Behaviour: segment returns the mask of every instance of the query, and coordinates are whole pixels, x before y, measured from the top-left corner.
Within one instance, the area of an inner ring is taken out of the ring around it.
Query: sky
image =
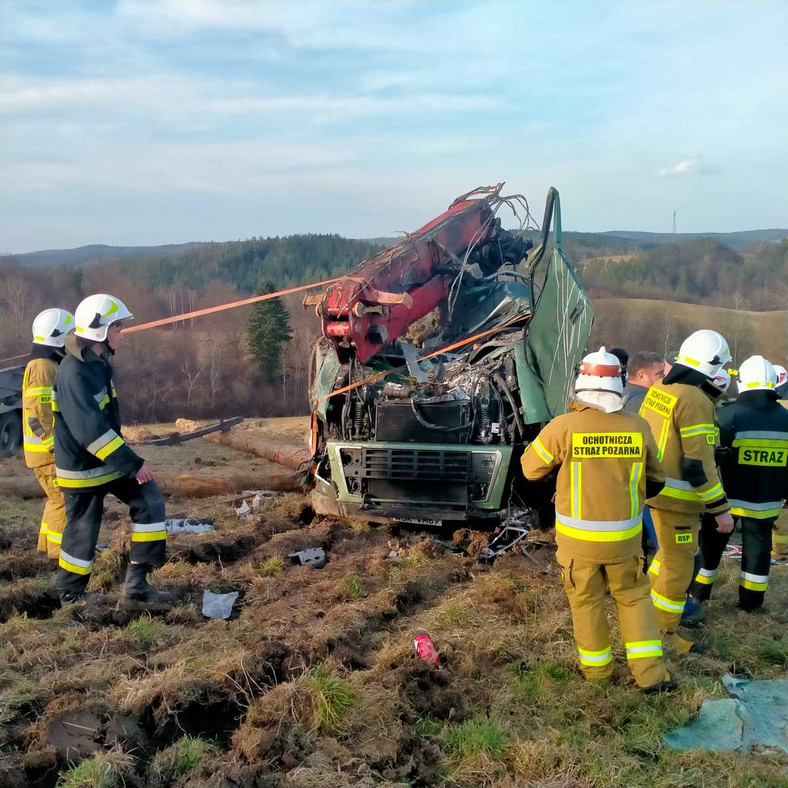
[[[783,0],[598,1],[272,0],[0,0],[0,254],[91,244],[145,245],[331,231],[353,237],[389,236],[416,228],[443,211],[456,196],[477,186],[506,181],[505,192],[525,194],[539,219],[549,185],[560,189],[564,228],[589,231],[616,229],[671,231],[674,209],[680,233],[788,227],[788,100],[788,4]]]

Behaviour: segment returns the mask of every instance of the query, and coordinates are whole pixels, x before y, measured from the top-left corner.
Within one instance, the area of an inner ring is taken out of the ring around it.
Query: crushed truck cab
[[[550,189],[541,230],[535,248],[525,233],[502,230],[498,211],[505,206],[527,206],[522,198],[500,196],[501,184],[457,198],[447,212],[391,248],[369,259],[321,295],[307,300],[323,321],[324,333],[314,346],[311,387],[314,506],[318,513],[376,521],[396,520],[437,525],[445,521],[498,520],[503,509],[536,506],[518,471],[521,453],[548,420],[565,411],[576,369],[587,343],[592,321],[592,310],[562,250],[559,192]]]

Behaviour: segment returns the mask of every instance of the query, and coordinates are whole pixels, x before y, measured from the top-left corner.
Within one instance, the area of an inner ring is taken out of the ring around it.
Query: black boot
[[[84,591],[73,591],[59,590],[59,595],[61,606],[72,604],[76,604],[83,605],[87,607],[100,607],[108,602],[107,597],[101,594]]]
[[[174,597],[170,592],[160,591],[147,582],[147,574],[150,568],[148,564],[136,564],[130,563],[127,570],[121,600],[121,606],[131,609],[142,609],[165,608],[170,607],[174,601]]]

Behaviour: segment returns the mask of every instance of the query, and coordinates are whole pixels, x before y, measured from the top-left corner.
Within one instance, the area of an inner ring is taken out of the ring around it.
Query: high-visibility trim
[[[661,567],[661,562],[654,558],[651,563],[647,571],[655,576],[659,576]]]
[[[673,613],[683,613],[686,601],[685,599],[677,600],[672,600],[652,590],[651,593],[652,602],[655,607],[666,612]]]
[[[58,544],[58,545],[62,543],[62,534],[54,531],[48,531],[47,536],[47,542],[54,544]]]
[[[613,659],[612,649],[609,645],[607,648],[596,651],[590,651],[578,647],[579,659],[582,664],[588,666],[603,666],[611,663]]]
[[[94,454],[100,449],[105,446],[115,438],[118,437],[118,433],[114,429],[109,429],[98,438],[86,446],[87,451]]]
[[[59,557],[59,566],[67,571],[77,574],[84,575],[90,574],[92,570],[93,561],[87,561],[76,558],[66,553],[61,549]]]
[[[48,525],[46,522],[42,521],[40,525],[40,533],[44,535],[48,534]]]
[[[750,502],[738,499],[730,499],[731,510],[730,511],[732,515],[754,519],[766,519],[775,518],[779,516],[782,506],[782,501],[775,501],[758,503],[754,502]]]
[[[95,453],[98,458],[103,461],[110,455],[125,444],[123,437],[117,436],[107,445]]]
[[[745,388],[749,389],[758,388],[775,389],[777,385],[773,382],[769,381],[753,381],[745,384]]]
[[[724,497],[725,494],[721,482],[720,482],[705,490],[698,491],[698,495],[701,501],[706,502],[712,501]]]
[[[695,582],[706,585],[710,585],[714,583],[718,573],[718,569],[709,570],[711,569],[700,568],[695,578]]]
[[[680,428],[679,430],[681,437],[685,438],[700,435],[705,435],[709,434],[716,435],[716,428],[714,424],[702,423],[700,424],[692,425]]]
[[[640,478],[643,470],[643,462],[638,462],[633,464],[630,470],[629,490],[630,498],[630,518],[636,518],[641,511],[639,491]]]
[[[684,500],[697,502],[701,499],[698,494],[689,482],[668,477],[665,482],[665,485],[661,491],[660,495],[680,500]]]
[[[48,440],[45,441],[34,436],[23,435],[23,447],[26,452],[39,453],[49,453],[54,439]]]
[[[579,461],[573,461],[570,466],[571,478],[570,503],[572,518],[579,520],[582,516],[582,463]]]
[[[74,471],[66,470],[56,467],[56,473],[58,482],[60,487],[73,489],[94,487],[107,483],[123,476],[122,471],[109,471],[105,465],[101,467],[82,471]]]
[[[655,640],[625,642],[626,654],[628,660],[642,658],[654,658],[663,656],[662,640]]]
[[[779,431],[761,430],[749,430],[737,432],[732,443],[732,447],[744,446],[757,447],[766,446],[764,447],[784,448],[788,447],[788,433]]]
[[[163,540],[166,539],[166,533],[165,524],[163,521],[149,524],[133,523],[132,528],[131,540],[134,542],[143,542]]]
[[[41,387],[27,388],[23,388],[23,396],[31,396],[43,394],[52,394],[52,386],[43,386]]]
[[[598,542],[608,542],[623,541],[639,535],[642,529],[642,514],[629,520],[619,521],[592,521],[568,517],[556,512],[556,530],[560,533],[575,539]]]
[[[547,464],[551,464],[554,460],[554,456],[548,451],[546,449],[538,437],[530,444],[530,445],[542,460]]]
[[[788,534],[773,533],[773,542],[776,544],[788,544]]]
[[[663,460],[669,434],[670,421],[666,418],[662,424],[657,450],[658,459],[660,462]]]
[[[742,571],[741,570],[739,585],[747,589],[754,591],[767,591],[769,576],[767,575],[758,575]]]

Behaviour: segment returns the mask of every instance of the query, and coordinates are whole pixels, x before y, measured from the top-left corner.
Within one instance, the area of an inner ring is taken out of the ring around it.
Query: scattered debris
[[[689,725],[667,733],[664,738],[667,745],[678,750],[700,749],[715,751],[749,751],[754,748],[765,747],[779,749],[788,754],[788,679],[751,680],[728,675],[723,676],[723,684],[735,698],[704,701],[697,719]]]
[[[328,559],[324,550],[318,547],[290,553],[287,557],[303,566],[309,566],[315,569],[322,569],[327,563]]]
[[[178,445],[184,442],[218,432],[228,432],[230,428],[241,423],[244,420],[239,415],[228,419],[223,419],[216,423],[186,433],[174,432],[165,437],[153,438],[143,440],[141,445],[148,446],[165,446]]]
[[[211,518],[207,519],[187,518],[170,518],[165,521],[165,528],[168,534],[189,533],[203,533],[214,531],[215,520]]]
[[[268,502],[275,497],[275,492],[264,490],[244,490],[242,496],[253,496],[250,500],[244,499],[239,507],[235,509],[237,517],[244,517],[261,508],[263,504]]]
[[[220,594],[205,590],[203,596],[202,614],[208,618],[225,620],[229,619],[232,613],[232,609],[239,595],[239,592],[235,592]]]
[[[425,632],[418,632],[413,638],[413,657],[422,660],[429,662],[437,666],[441,666],[441,660],[437,649],[430,635]]]
[[[528,536],[530,532],[530,528],[526,526],[506,524],[492,540],[487,547],[482,548],[477,559],[483,563],[491,563],[500,555],[512,549]]]

